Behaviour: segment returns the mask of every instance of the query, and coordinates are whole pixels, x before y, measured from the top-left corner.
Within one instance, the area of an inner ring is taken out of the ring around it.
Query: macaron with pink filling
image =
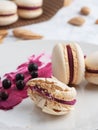
[[[4,26],[9,25],[17,21],[18,19],[17,9],[17,5],[13,2],[10,1],[0,0],[0,26]]]
[[[43,3],[43,0],[15,0],[16,3],[18,7],[18,13],[21,18],[27,19],[31,19],[39,17],[41,14],[42,16],[43,11],[42,7]]]
[[[40,109],[41,107],[42,112],[44,112],[48,114],[55,115],[63,115],[68,113],[72,110],[74,109],[74,105],[76,104],[76,97],[77,93],[74,87],[69,87],[65,84],[61,82],[56,79],[52,78],[36,78],[29,80],[27,84],[28,88],[28,95],[34,102]]]
[[[76,85],[80,83],[83,80],[85,69],[84,56],[82,50],[79,45],[80,44],[74,43],[64,43],[66,44],[59,43],[61,44],[56,44],[53,49],[52,56],[52,66],[53,76],[57,78],[59,80],[65,83],[66,84],[72,84]]]
[[[86,57],[85,62],[86,69],[85,76],[86,80],[90,83],[92,83],[98,85],[98,52],[95,52],[91,54]]]

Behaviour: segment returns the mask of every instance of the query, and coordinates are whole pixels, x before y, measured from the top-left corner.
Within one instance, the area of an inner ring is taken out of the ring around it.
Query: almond
[[[95,24],[98,24],[98,18],[95,22]]]
[[[70,24],[77,26],[81,26],[85,23],[85,19],[81,17],[75,17],[71,19],[67,22]]]
[[[72,2],[72,0],[64,0],[64,6],[67,6],[71,4]]]
[[[18,28],[16,29],[14,29],[13,32],[14,36],[18,38],[20,38],[26,40],[31,40],[40,39],[44,37],[40,35],[32,32],[32,31],[24,29]]]
[[[6,30],[0,30],[0,37],[2,34],[5,38],[8,34],[8,31]]]
[[[8,35],[8,31],[6,30],[0,30],[0,43],[2,43],[4,38]]]
[[[2,43],[4,38],[2,37],[4,36],[0,35],[0,43]]]
[[[91,11],[91,9],[87,7],[82,7],[80,11],[81,14],[84,15],[89,15]]]

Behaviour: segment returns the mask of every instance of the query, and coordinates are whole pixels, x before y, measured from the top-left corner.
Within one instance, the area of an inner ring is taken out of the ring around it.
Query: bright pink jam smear
[[[8,110],[13,108],[15,106],[22,102],[22,100],[28,97],[27,95],[27,91],[28,87],[26,85],[25,88],[22,90],[18,90],[16,87],[15,81],[15,77],[17,73],[21,73],[24,74],[25,80],[24,78],[25,83],[25,85],[30,78],[31,80],[31,76],[29,72],[28,71],[28,65],[31,63],[36,63],[38,66],[38,77],[43,77],[47,78],[52,76],[52,68],[51,64],[50,57],[44,54],[41,54],[37,56],[33,55],[28,59],[28,61],[18,66],[15,72],[6,73],[4,76],[4,78],[6,78],[10,80],[12,84],[11,88],[7,90],[6,90],[9,95],[8,99],[5,101],[0,100],[0,109],[4,110]],[[2,83],[0,79],[0,91],[4,91],[4,89],[2,87]],[[46,58],[48,59],[47,62],[43,62],[42,58]]]

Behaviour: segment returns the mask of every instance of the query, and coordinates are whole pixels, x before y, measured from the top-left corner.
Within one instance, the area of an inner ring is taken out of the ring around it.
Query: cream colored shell
[[[0,17],[0,26],[10,25],[11,24],[17,21],[18,20],[18,16],[19,15],[15,14],[14,15],[6,17]]]
[[[26,10],[18,9],[18,14],[21,18],[30,19],[38,17],[41,15],[42,15],[43,11],[43,9],[41,8],[34,10]]]
[[[29,7],[36,7],[44,5],[43,4],[43,0],[13,0],[15,1],[17,5]]]
[[[0,0],[0,14],[13,14],[17,12],[17,7],[15,3],[10,1]],[[1,21],[1,20],[0,19],[0,21]]]
[[[87,58],[85,60],[85,64],[87,69],[94,70],[98,70],[98,52],[95,52],[87,56]],[[98,85],[98,73],[92,73],[86,72],[85,75],[86,80],[91,83]]]
[[[86,68],[93,70],[98,70],[98,52],[95,52],[87,56],[87,58],[85,60]]]

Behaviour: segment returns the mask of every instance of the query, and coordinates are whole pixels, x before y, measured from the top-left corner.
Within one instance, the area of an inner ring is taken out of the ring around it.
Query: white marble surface
[[[98,86],[93,85],[89,84],[85,81],[83,81],[80,85],[76,87],[77,93],[77,102],[73,111],[67,115],[63,116],[52,116],[44,113],[34,105],[34,103],[28,98],[18,105],[13,109],[8,111],[4,111],[0,110],[0,130],[97,130],[98,128]],[[27,57],[28,57],[33,54],[37,54],[43,52],[43,50],[49,54],[51,54],[54,44],[58,43],[59,42],[65,42],[63,41],[51,41],[47,40],[49,41],[31,41],[19,44],[15,43],[7,44],[2,44],[0,47],[0,77],[2,73],[10,72],[14,70],[17,66],[25,61],[26,61]],[[79,43],[85,55],[89,54],[93,51],[96,51],[98,47],[97,45],[86,44],[82,42]],[[1,56],[5,53],[3,52],[7,52],[3,57]]]
[[[88,42],[98,44],[97,42],[98,36],[98,25],[96,25],[94,24],[96,19],[98,18],[98,0],[74,0],[73,4],[72,4],[68,7],[63,8],[50,20],[49,21],[37,24],[34,24],[29,26],[25,26],[25,28],[28,28],[35,32],[36,32],[43,35],[44,37],[44,39],[51,40],[64,40],[81,41]],[[79,12],[82,6],[87,6],[91,8],[91,14],[88,16],[82,16],[86,18],[86,23],[81,27],[76,27],[68,24],[67,21],[71,18],[75,16],[79,16],[80,15]],[[5,39],[4,43],[13,42],[17,40],[11,36],[11,30],[9,36],[9,37]]]
[[[41,126],[39,129],[47,128],[47,130],[61,130],[59,129],[65,130],[65,126],[67,130],[97,130],[98,128],[98,107],[97,103],[98,95],[97,96],[98,88],[94,85],[94,89],[87,86],[88,88],[89,89],[85,89],[85,87],[80,87],[78,91],[78,103],[74,112],[68,118],[68,119],[62,117],[62,121],[59,117],[56,121],[54,119],[50,122],[51,117],[46,116],[42,113],[38,111],[41,114],[40,119],[38,114],[34,112],[35,119],[33,120],[33,115],[29,114],[32,118],[29,118],[29,116],[25,116],[27,117],[25,121],[24,120],[25,115],[27,115],[31,111],[31,107],[29,106],[27,110],[22,113],[20,112],[21,115],[24,116],[19,119],[17,112],[19,108],[19,110],[21,109],[21,105],[25,105],[25,102],[18,107],[16,108],[16,112],[13,110],[13,115],[11,114],[12,112],[10,111],[9,111],[7,116],[7,111],[3,116],[2,111],[0,115],[1,115],[0,119],[2,120],[0,124],[0,130],[26,130],[35,129],[37,130],[39,124],[39,120],[45,121],[45,127],[43,127],[44,123],[41,121],[42,124],[39,125]],[[98,17],[98,0],[74,0],[74,2],[71,6],[64,8],[62,8],[51,20],[42,23],[25,26],[25,28],[28,28],[35,32],[43,35],[44,36],[44,40],[55,40],[84,41],[85,44],[88,43],[97,44],[98,34],[98,25],[94,25],[95,21]],[[81,7],[86,6],[87,6],[91,8],[92,12],[89,16],[82,16],[86,18],[86,23],[81,27],[77,27],[69,25],[67,22],[69,19],[75,16],[80,16],[79,11]],[[21,47],[17,47],[17,45],[13,43],[17,41],[12,35],[12,30],[10,30],[8,37],[4,40],[4,44],[0,45],[8,44],[11,43],[9,47],[14,48],[12,47],[16,48],[18,54],[18,50],[20,52],[26,52],[22,51],[28,48],[29,52],[30,51],[29,44],[27,48],[23,48],[21,44],[20,45]],[[86,51],[97,50],[97,46],[90,46],[87,44],[87,46],[82,45],[86,53]],[[3,70],[5,65],[6,68],[6,61],[2,60],[1,65],[3,68],[1,69],[3,73],[7,68]],[[47,48],[46,45],[50,47],[51,47],[50,44],[54,43],[52,42],[49,44],[46,43],[45,47]],[[3,49],[1,49],[1,59],[3,54],[4,54]],[[15,121],[10,123],[9,124],[9,120],[9,119]],[[31,123],[29,126],[25,127],[26,122],[27,124]],[[17,58],[14,61],[18,63]],[[9,46],[5,46],[7,51],[8,47]],[[12,71],[12,69],[11,65],[9,69],[11,69]],[[17,122],[18,126],[14,124]],[[5,56],[5,60],[7,58],[6,57],[7,53]],[[46,117],[41,117],[43,115]],[[19,127],[19,123],[20,125],[21,123],[20,128]],[[91,104],[90,100],[91,101],[93,102]],[[23,128],[22,124],[23,125],[25,126]],[[22,48],[22,49],[23,50],[19,49],[20,48]],[[88,103],[88,104],[85,103],[89,102]],[[35,47],[34,50],[36,49]],[[14,64],[13,62],[12,65]],[[17,115],[16,117],[15,114]],[[31,122],[28,121],[30,120]],[[36,123],[37,120],[37,125]],[[4,123],[7,122],[8,122],[8,123]],[[32,123],[32,128],[31,126]],[[12,125],[13,127],[10,126]],[[53,129],[52,127],[53,124]]]

